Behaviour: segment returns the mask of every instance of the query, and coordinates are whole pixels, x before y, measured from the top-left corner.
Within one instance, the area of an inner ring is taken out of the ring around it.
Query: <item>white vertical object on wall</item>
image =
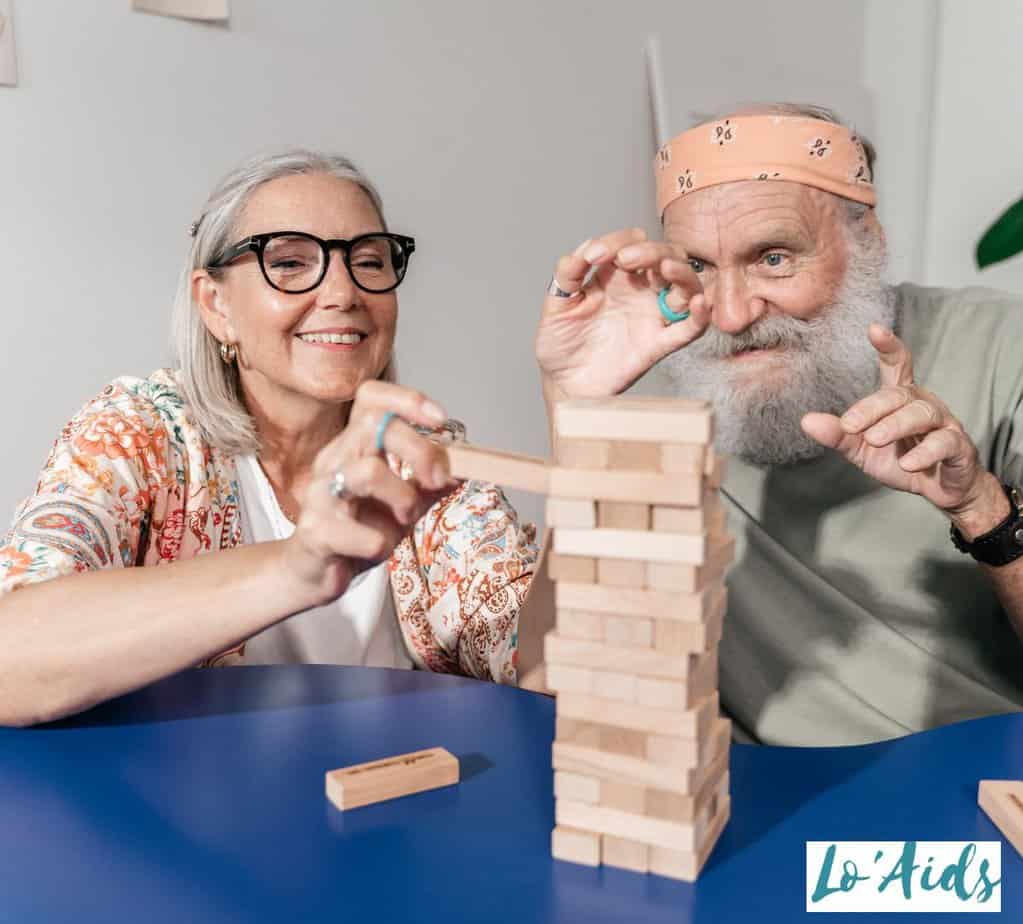
[[[13,0],[0,0],[0,85],[17,86],[17,67],[11,5]]]
[[[139,11],[180,18],[204,21],[226,22],[229,18],[229,0],[133,0],[133,8]]]
[[[878,151],[877,173],[878,213],[887,233],[890,280],[896,282],[907,280],[921,284],[934,284],[935,280],[927,277],[926,244],[934,214],[930,196],[936,150],[934,124],[937,95],[938,37],[943,5],[933,0],[867,0],[864,8],[866,37],[864,45],[863,79],[876,101],[876,131],[871,137]]]

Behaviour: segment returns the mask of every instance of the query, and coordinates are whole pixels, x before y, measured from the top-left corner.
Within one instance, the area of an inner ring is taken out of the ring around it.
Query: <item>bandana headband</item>
[[[747,180],[780,180],[801,183],[871,206],[876,205],[876,194],[863,142],[845,126],[814,118],[780,115],[733,116],[700,125],[677,136],[662,147],[655,158],[658,212],[661,217],[671,202],[696,190],[724,183]]]

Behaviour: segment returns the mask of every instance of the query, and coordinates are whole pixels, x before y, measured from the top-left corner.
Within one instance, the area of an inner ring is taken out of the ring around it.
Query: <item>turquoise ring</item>
[[[657,298],[660,311],[665,321],[669,324],[673,324],[687,319],[690,315],[690,311],[686,310],[682,312],[674,312],[667,304],[667,296],[671,288],[667,287],[660,290]]]
[[[376,430],[376,451],[382,455],[385,451],[384,441],[385,433],[392,420],[398,416],[395,412],[386,412],[381,419]]]

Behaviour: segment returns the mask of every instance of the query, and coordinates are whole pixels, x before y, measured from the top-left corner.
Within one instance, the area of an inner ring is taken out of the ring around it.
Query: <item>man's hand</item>
[[[630,386],[665,356],[702,335],[710,318],[699,280],[683,254],[670,244],[648,241],[642,229],[630,229],[585,242],[558,262],[554,277],[560,289],[577,294],[569,298],[547,295],[534,347],[548,397],[603,397],[617,394]],[[666,302],[675,313],[690,310],[689,318],[666,327],[657,303],[658,291],[670,287]]]
[[[910,352],[893,332],[878,325],[871,325],[868,336],[880,359],[880,389],[849,408],[840,418],[829,414],[809,413],[802,420],[803,431],[820,443],[836,450],[874,479],[887,486],[920,495],[942,510],[969,540],[993,528],[1009,514],[1009,506],[998,480],[980,465],[977,448],[945,404],[934,395],[915,384]]]

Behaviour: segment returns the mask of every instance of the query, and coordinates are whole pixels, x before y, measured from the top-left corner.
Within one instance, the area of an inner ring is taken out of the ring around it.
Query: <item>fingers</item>
[[[658,339],[659,355],[658,360],[671,353],[681,349],[701,336],[709,325],[711,312],[705,296],[701,292],[688,300],[687,305],[690,314],[687,319],[666,326]],[[670,292],[666,299],[672,310],[680,312],[685,309],[681,306],[676,307],[672,305],[672,296]]]
[[[923,435],[947,424],[950,418],[947,408],[935,397],[912,387],[902,386],[888,386],[858,402],[842,416],[841,421],[844,430],[848,433],[860,433],[868,444],[875,447],[881,447],[902,439]]]
[[[805,415],[801,421],[801,427],[805,433],[820,444],[843,453],[848,456],[861,441],[858,436],[848,434],[843,427],[838,417],[830,414],[813,412]]]
[[[420,392],[400,385],[376,380],[372,380],[363,383],[357,390],[349,420],[349,425],[367,415],[378,421],[388,410],[413,423],[429,427],[435,427],[444,423],[448,416],[442,407]]]
[[[659,267],[664,260],[679,260],[681,253],[677,246],[661,241],[644,241],[639,243],[630,243],[618,251],[615,256],[614,261],[620,268],[632,271],[645,270]]]
[[[929,469],[942,462],[966,458],[972,451],[972,445],[964,433],[956,429],[946,427],[932,431],[916,446],[899,459],[901,468],[907,472],[920,472]]]
[[[871,324],[868,330],[868,338],[879,354],[881,378],[881,385],[912,385],[914,380],[911,352],[892,331],[877,324]]]
[[[576,292],[581,289],[587,276],[592,268],[612,261],[623,247],[645,240],[646,236],[642,229],[634,228],[610,233],[598,238],[585,241],[572,254],[562,257],[555,266],[554,279],[559,287],[568,292]],[[549,295],[545,301],[545,308],[551,310],[563,308],[568,299]]]

